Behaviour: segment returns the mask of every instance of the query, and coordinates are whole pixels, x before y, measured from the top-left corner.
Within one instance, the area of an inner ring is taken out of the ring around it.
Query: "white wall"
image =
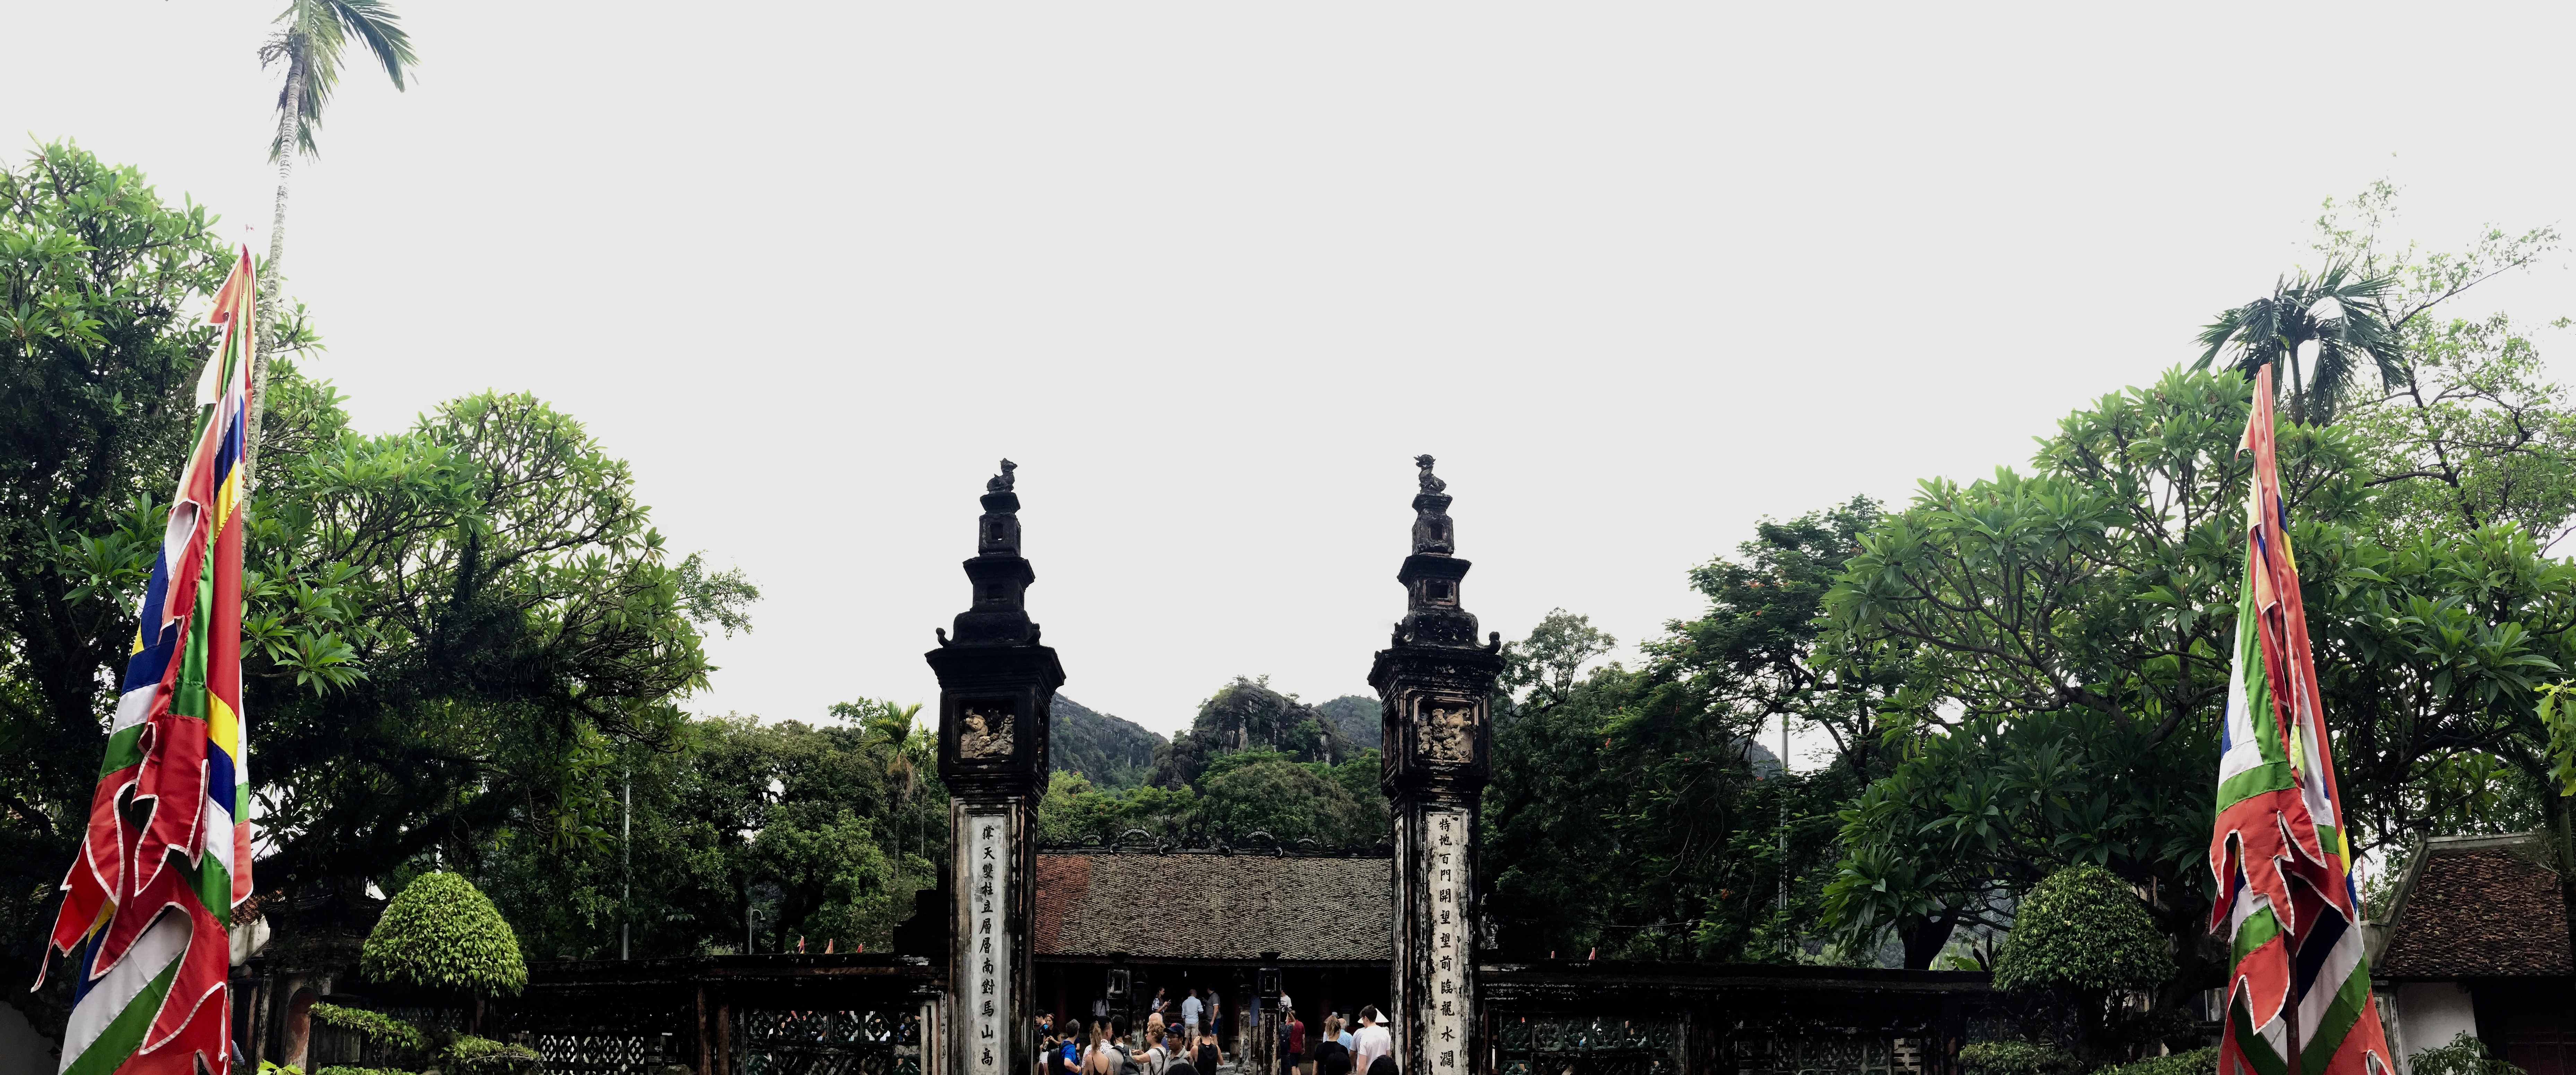
[[[0,1075],[53,1075],[58,1065],[57,1052],[59,1044],[40,1034],[20,1011],[8,1004],[0,1004]]]
[[[2457,982],[2403,983],[2395,988],[2398,1041],[2392,1044],[2406,1063],[2421,1051],[2446,1045],[2461,1033],[2476,1035],[2477,1027],[2469,991]]]

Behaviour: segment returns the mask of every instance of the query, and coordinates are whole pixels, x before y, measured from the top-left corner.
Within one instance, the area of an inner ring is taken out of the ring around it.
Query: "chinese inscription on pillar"
[[[1007,813],[970,812],[965,816],[970,830],[969,860],[973,868],[969,893],[971,911],[964,987],[970,1024],[965,1069],[974,1075],[1003,1075],[1009,1053],[1010,944],[1007,910],[1011,892],[1011,826]]]
[[[1473,890],[1468,871],[1471,816],[1466,809],[1433,807],[1424,811],[1423,890],[1427,895],[1432,985],[1420,998],[1416,1019],[1427,1035],[1423,1053],[1434,1075],[1459,1075],[1472,1066],[1467,1057],[1472,1006],[1464,970],[1473,950],[1468,912]]]

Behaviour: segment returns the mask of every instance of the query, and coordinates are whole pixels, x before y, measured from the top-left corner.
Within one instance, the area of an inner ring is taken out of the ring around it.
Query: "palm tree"
[[[876,755],[893,800],[890,810],[897,837],[896,869],[901,871],[903,850],[902,809],[918,789],[920,772],[913,748],[917,716],[922,707],[921,702],[899,707],[890,701],[873,704],[864,724],[863,737]]]
[[[2395,282],[2390,276],[2365,276],[2349,262],[2330,263],[2321,273],[2277,281],[2273,294],[2225,312],[2197,338],[2207,348],[2194,367],[2206,370],[2222,351],[2234,348],[2236,358],[2229,366],[2251,376],[2267,363],[2286,362],[2286,379],[2276,376],[2276,390],[2285,385],[2290,393],[2289,416],[2293,422],[2329,425],[2364,361],[2376,366],[2384,385],[2392,385],[2407,375],[2401,342],[2384,303]],[[2302,346],[2314,342],[2313,373],[2303,370]]]
[[[292,0],[276,20],[279,29],[259,50],[263,67],[283,61],[286,72],[278,100],[279,122],[270,155],[279,170],[262,301],[273,303],[278,296],[291,167],[297,153],[312,157],[317,151],[314,135],[339,77],[345,45],[353,35],[378,59],[398,91],[405,88],[406,75],[417,63],[405,30],[385,0]],[[255,361],[256,388],[264,398],[267,385],[268,342],[264,340]],[[258,439],[259,415],[253,411],[248,435],[255,452]]]

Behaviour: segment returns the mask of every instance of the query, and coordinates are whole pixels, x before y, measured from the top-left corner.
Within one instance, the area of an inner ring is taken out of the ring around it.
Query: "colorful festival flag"
[[[2219,1059],[2219,1075],[2394,1075],[2372,994],[2360,927],[2360,900],[2318,687],[2276,463],[2272,366],[2256,375],[2251,415],[2240,449],[2254,454],[2247,513],[2247,569],[2242,591],[2228,693],[2210,863],[2221,893],[2213,910],[2212,930],[2226,929],[2233,959]]]
[[[63,1075],[193,1075],[198,1066],[225,1075],[230,1061],[227,980],[231,915],[252,890],[247,766],[240,674],[245,427],[250,398],[255,280],[247,248],[215,299],[209,322],[221,326],[221,343],[197,389],[203,417],[196,444],[173,496],[161,551],[152,566],[81,849],[62,886],[65,894],[48,951],[73,955],[77,962],[76,999],[61,1052]]]

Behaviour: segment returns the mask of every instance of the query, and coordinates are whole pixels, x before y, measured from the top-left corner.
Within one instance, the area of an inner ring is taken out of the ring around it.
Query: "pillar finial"
[[[1445,493],[1446,482],[1433,474],[1434,457],[1427,454],[1416,457],[1419,490],[1411,502],[1417,516],[1412,528],[1412,550],[1397,577],[1408,589],[1408,612],[1395,627],[1393,640],[1396,646],[1477,647],[1478,619],[1461,608],[1460,586],[1471,562],[1456,557],[1455,524],[1446,511],[1455,499]],[[1486,649],[1499,649],[1498,635]]]
[[[988,480],[981,502],[984,511],[978,522],[978,555],[963,564],[973,586],[972,605],[954,619],[954,638],[940,632],[940,646],[1035,646],[1040,636],[1040,627],[1029,619],[1025,609],[1025,589],[1035,580],[1032,566],[1020,555],[1021,527],[1017,514],[1020,504],[1015,491],[1016,464],[1006,458],[999,462],[1000,473]]]

